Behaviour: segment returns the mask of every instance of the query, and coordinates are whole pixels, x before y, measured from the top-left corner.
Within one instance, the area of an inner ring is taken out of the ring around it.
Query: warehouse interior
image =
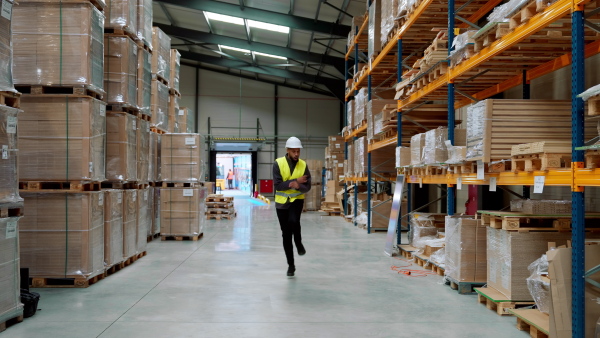
[[[0,337],[367,337],[600,337],[600,0],[102,0],[2,0],[0,8]],[[289,159],[299,148],[301,161]]]

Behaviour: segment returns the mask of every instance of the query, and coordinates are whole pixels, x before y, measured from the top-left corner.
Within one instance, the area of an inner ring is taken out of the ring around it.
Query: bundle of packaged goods
[[[153,47],[152,58],[152,69],[153,79],[160,79],[168,86],[171,75],[171,38],[158,27],[152,27],[152,43]]]
[[[84,87],[97,93],[103,94],[104,56],[103,51],[104,15],[89,2],[30,2],[26,1],[13,8],[14,83],[18,85],[29,86],[41,85],[46,86],[67,86]]]
[[[352,18],[352,22],[350,31],[348,36],[347,45],[348,47],[353,46],[354,46],[355,42],[355,36],[356,32],[355,31],[355,27],[361,27],[364,21],[364,16],[355,16]]]
[[[105,35],[104,40],[104,89],[106,93],[106,97],[105,101],[110,105],[117,105],[130,108],[137,108],[138,98],[137,80],[138,64],[138,46],[131,38],[124,36],[117,36]]]
[[[381,22],[382,2],[383,0],[373,0],[370,5],[368,11],[368,56],[370,63],[378,55],[382,48],[381,33]]]
[[[178,95],[180,92],[180,66],[181,68],[180,62],[181,56],[177,49],[170,49],[170,75],[169,84],[170,88],[174,90]]]
[[[319,160],[313,160],[307,159],[306,162],[308,168],[311,175],[311,190],[305,194],[304,209],[306,211],[315,211],[320,210],[321,206],[322,185],[322,174],[323,162]]]
[[[109,29],[114,33],[126,33],[132,36],[136,36],[138,32],[137,22],[138,18],[138,0],[107,0],[106,5],[107,5],[104,12],[106,14],[105,27]]]
[[[136,255],[142,254],[143,255],[146,250],[148,240],[148,236],[153,235],[151,228],[152,224],[152,216],[153,200],[154,196],[152,192],[151,188],[147,187],[142,189],[136,189],[137,195],[137,213],[136,250]]]
[[[106,269],[108,269],[124,260],[123,253],[123,200],[123,190],[117,189],[103,189],[104,195],[104,264]]]
[[[168,116],[169,122],[168,126],[169,132],[183,132],[180,127],[176,124],[181,118],[179,117],[180,105],[180,96],[172,94],[169,94],[169,99]]]
[[[13,67],[12,65],[13,59],[12,34],[11,15],[1,15],[0,18],[0,92],[16,92],[13,82],[13,77],[12,73]],[[0,5],[0,9],[4,9],[9,13],[11,12],[14,4],[14,0],[6,0]]]
[[[510,210],[516,212],[522,212],[523,214],[534,215],[570,215],[572,211],[572,202],[569,200],[545,200],[517,199],[510,201]]]
[[[204,216],[206,209],[207,188],[203,187],[195,188],[160,188],[160,212],[161,216],[160,223],[160,232],[162,236],[185,236],[196,237],[202,234],[206,220]]]
[[[152,0],[131,0],[136,1],[137,7],[137,22],[136,20],[137,28],[137,36],[140,41],[151,50],[153,49],[152,41],[153,39],[152,35],[152,31],[153,11]]]
[[[137,105],[142,115],[151,116],[152,94],[152,74],[151,70],[152,56],[145,48],[138,48],[137,69]],[[158,87],[157,89],[156,88],[158,94]]]
[[[0,279],[0,323],[6,322],[23,314],[23,304],[21,304],[20,275],[19,234],[19,217],[11,217],[7,218],[0,218],[0,249]]]
[[[139,210],[137,201],[138,197],[138,193],[136,189],[125,189],[123,192],[123,205],[122,203],[123,211],[123,257],[126,261],[129,258],[136,256],[137,246],[138,241],[137,237],[138,233],[138,214]]]
[[[107,135],[106,140],[107,147],[106,154],[106,179],[110,181],[117,181],[126,182],[138,180],[137,171],[137,132],[139,120],[135,116],[125,113],[109,113],[106,118]]]
[[[137,129],[136,142],[137,146],[136,153],[137,167],[136,171],[137,181],[139,183],[145,184],[149,182],[150,156],[150,122],[143,120],[138,119],[137,124],[138,124]]]
[[[161,136],[161,180],[164,182],[181,182],[192,183],[201,182],[203,178],[203,169],[200,157],[203,150],[199,134],[165,134]]]
[[[352,119],[353,124],[351,126],[354,128],[362,126],[364,121],[366,117],[365,110],[366,112],[366,106],[368,93],[366,88],[361,88],[355,96],[354,105],[354,115]]]
[[[18,109],[0,105],[0,146],[2,149],[0,160],[0,206],[9,208],[21,206],[23,199],[19,196],[18,171],[18,150],[17,117],[20,111]]]
[[[177,98],[177,101],[172,105],[173,113],[171,113],[171,107],[170,105],[169,120],[169,127],[173,133],[189,133],[188,126],[188,121],[189,117],[192,113],[190,109],[185,107],[178,107],[178,110],[174,107],[179,105],[179,98]]]
[[[21,219],[19,226],[21,265],[28,268],[33,281],[34,287],[43,285],[44,281],[36,281],[36,278],[74,278],[76,286],[87,286],[87,281],[94,277],[104,273],[104,192],[99,191],[91,192],[21,192],[27,206],[27,216]]]
[[[427,258],[444,246],[444,240],[443,235],[445,227],[445,214],[426,213],[412,212],[410,218],[411,226],[408,236],[410,245],[417,249],[414,255],[425,255]]]
[[[486,226],[482,224],[480,219],[475,219],[469,216],[446,216],[445,231],[445,275],[457,282],[481,282],[485,283],[487,278],[487,230]]]
[[[68,181],[84,181],[99,182],[105,180],[106,103],[93,98],[74,95],[23,95],[21,102],[21,106],[24,111],[19,115],[19,179],[24,182],[39,181],[61,182]]]
[[[169,117],[168,113],[169,109],[169,90],[167,86],[160,81],[156,80],[151,80],[151,104],[150,108],[151,122],[152,127],[161,130],[165,132],[169,130]]]
[[[359,138],[353,143],[354,153],[354,163],[353,168],[355,177],[366,177],[368,170],[368,163],[367,159],[368,151],[367,138],[364,136]]]
[[[373,99],[368,101],[366,105],[367,132],[367,140],[372,140],[377,133],[381,132],[381,129],[383,121],[383,115],[381,115],[381,120],[379,125],[380,129],[378,132],[376,125],[376,116],[380,114],[386,105],[397,105],[397,101],[393,100]]]

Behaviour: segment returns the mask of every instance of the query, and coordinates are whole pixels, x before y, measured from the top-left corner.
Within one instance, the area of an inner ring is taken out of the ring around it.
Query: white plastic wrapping
[[[123,112],[118,114],[109,114],[106,119],[107,137],[106,170],[106,179],[110,181],[138,181],[137,170],[137,130],[140,126],[137,117]]]
[[[445,142],[448,138],[447,128],[443,127],[438,127],[440,128],[430,130],[425,133],[425,144],[422,153],[422,163],[427,165],[432,164],[437,164],[442,163],[446,161],[448,157],[447,150]]]
[[[12,15],[2,15],[0,18],[0,91],[8,91],[15,92],[13,81],[12,68],[13,57],[12,40]],[[0,3],[0,10],[4,9],[3,13],[8,13],[12,12],[12,7],[14,4],[12,0],[7,0]]]
[[[177,49],[170,49],[170,78],[169,82],[170,88],[175,89],[178,93],[180,90],[180,70],[181,64],[180,62],[181,56]]]
[[[421,213],[411,213],[410,221],[411,225],[408,235],[409,244],[414,247],[422,250],[425,246],[426,241],[431,240],[438,240],[438,226],[440,225],[439,214]]]
[[[600,84],[597,85],[592,87],[582,93],[577,96],[580,97],[584,100],[582,101],[587,101],[590,97],[594,97],[595,96],[600,95]]]
[[[381,21],[380,25],[381,39],[381,45],[384,46],[388,40],[387,38],[390,33],[393,30],[395,21],[394,12],[393,8],[398,6],[398,0],[384,0],[381,4]]]
[[[17,125],[19,109],[0,105],[0,204],[7,207],[20,205],[23,200],[19,195],[18,184],[18,144]]]
[[[353,127],[354,126],[353,117],[354,119],[354,114],[355,100],[351,100],[353,101],[347,101],[346,112],[346,116],[347,126]]]
[[[104,12],[106,16],[105,24],[105,28],[119,29],[132,34],[133,35],[138,33],[137,23],[138,15],[137,16],[138,7],[137,0],[106,0],[106,7]]]
[[[544,255],[530,264],[528,269],[531,274],[531,276],[527,278],[527,286],[535,302],[537,307],[540,311],[548,314],[551,305],[550,286],[550,280],[546,278],[548,271],[548,260],[545,254]]]
[[[473,41],[472,37],[478,32],[474,30],[469,30],[457,36],[453,42],[452,47],[450,54],[451,68],[459,64],[470,57],[470,52],[473,48],[474,41]]]
[[[108,268],[123,261],[123,209],[122,205],[123,199],[123,191],[119,189],[104,189],[104,211],[105,215],[104,222],[104,265]]]
[[[368,56],[370,59],[380,52],[382,47],[381,38],[381,9],[382,1],[386,0],[373,0],[369,6],[368,31]]]
[[[168,87],[161,82],[156,80],[151,80],[151,88],[152,92],[151,99],[151,124],[152,126],[164,131],[168,131],[169,127],[169,119],[168,115],[169,105],[169,92]]]
[[[139,40],[143,41],[143,43],[151,49],[153,48],[152,43],[152,29],[153,11],[152,0],[137,0],[137,36]]]
[[[166,34],[158,27],[153,27],[152,30],[153,51],[152,56],[152,70],[153,76],[156,75],[162,78],[163,80],[168,82],[170,78],[170,73],[171,45],[171,38]]]
[[[402,147],[396,147],[396,166],[397,168],[404,167],[410,165],[410,160],[411,156],[410,151],[410,147],[404,147],[400,146]]]
[[[487,21],[491,23],[502,22],[508,22],[507,14],[511,9],[511,3],[514,1],[510,1],[506,3],[505,3],[494,8],[494,10],[488,15],[487,20]]]
[[[136,43],[130,38],[125,36],[115,36],[105,35],[104,40],[104,91],[107,93],[104,101],[110,104],[117,104],[130,107],[137,107],[137,99],[138,47]]]
[[[487,264],[486,226],[481,224],[481,220],[477,220],[467,216],[447,216],[445,226],[445,275],[457,281],[486,282]]]
[[[139,48],[138,51],[137,80],[137,105],[143,115],[151,116],[152,92],[152,80],[151,65],[152,57],[150,53],[143,48]]]
[[[413,166],[422,164],[422,152],[425,146],[425,133],[416,134],[411,137],[410,147],[411,155],[411,160],[410,165],[414,165]]]
[[[366,119],[366,106],[368,97],[367,88],[361,88],[355,96],[354,112],[354,116],[352,120],[353,124],[353,127],[360,126],[362,121]]]
[[[485,100],[473,104],[467,108],[467,152],[466,157],[467,159],[479,157],[483,156],[484,147],[485,117],[486,101]]]
[[[20,300],[20,269],[19,238],[18,234],[19,228],[19,217],[12,217],[8,218],[0,218],[0,312],[0,324],[23,314],[23,306]]]
[[[139,183],[149,183],[150,155],[150,122],[143,120],[138,119],[137,122],[138,126],[137,131],[137,144],[136,157],[137,163],[136,178]]]
[[[148,187],[144,189],[140,189],[136,190],[137,194],[137,206],[138,210],[137,229],[136,254],[146,251],[147,241],[147,237],[150,231],[152,224],[152,204],[153,198],[151,197],[152,193],[151,188]]]
[[[361,177],[366,176],[368,170],[367,163],[368,148],[367,141],[365,135],[354,142],[354,167],[353,165],[354,172],[354,176]]]

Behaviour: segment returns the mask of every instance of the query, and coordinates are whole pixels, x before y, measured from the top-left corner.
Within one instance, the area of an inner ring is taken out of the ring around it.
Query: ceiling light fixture
[[[277,59],[286,60],[288,59],[285,57],[269,54],[258,52],[255,51],[254,53],[257,55],[273,58]]]
[[[248,20],[248,25],[251,27],[277,32],[289,34],[290,28],[289,27],[272,24],[267,23],[258,21],[250,20]]]
[[[242,18],[230,16],[228,15],[219,14],[205,11],[204,13],[206,17],[210,20],[220,21],[223,22],[230,23],[238,25],[244,25],[244,21]]]
[[[247,54],[250,54],[251,52],[250,50],[244,49],[228,46],[223,45],[219,45],[220,48],[225,49],[236,51]]]

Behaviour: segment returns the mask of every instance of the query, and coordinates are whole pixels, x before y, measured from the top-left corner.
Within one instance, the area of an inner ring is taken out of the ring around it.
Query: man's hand
[[[299,183],[297,181],[293,181],[289,183],[289,187],[292,189],[298,190],[299,188]]]
[[[302,184],[307,183],[308,179],[307,175],[303,175],[305,176],[302,176],[295,180],[299,183]]]

